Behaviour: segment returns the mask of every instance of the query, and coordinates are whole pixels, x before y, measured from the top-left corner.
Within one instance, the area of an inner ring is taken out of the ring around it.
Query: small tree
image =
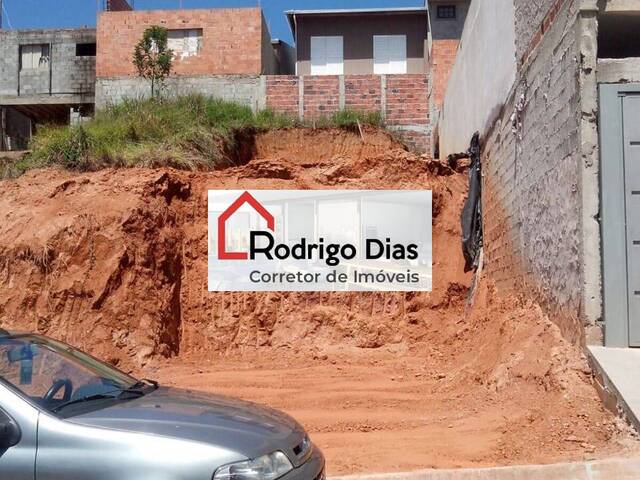
[[[153,26],[146,29],[140,42],[136,46],[134,52],[133,62],[137,69],[140,76],[151,81],[151,91],[152,97],[156,97],[156,84],[162,85],[165,78],[171,73],[173,55],[173,51],[168,48],[168,32],[166,28],[158,26]]]

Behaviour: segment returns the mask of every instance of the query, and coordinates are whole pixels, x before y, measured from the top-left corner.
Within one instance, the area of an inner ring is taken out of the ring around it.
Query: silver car
[[[324,480],[324,458],[300,425],[291,417],[271,409],[235,399],[164,387],[151,380],[138,380],[70,346],[39,335],[12,333],[0,329],[0,479],[23,480]]]

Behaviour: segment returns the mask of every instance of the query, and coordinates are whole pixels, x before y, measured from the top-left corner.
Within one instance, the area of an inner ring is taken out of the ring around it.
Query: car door
[[[2,428],[11,422],[18,427],[19,433],[16,444],[8,447],[0,447],[0,479],[23,480],[34,480],[37,443],[37,434],[38,410],[0,381],[0,444],[4,444],[10,429]]]

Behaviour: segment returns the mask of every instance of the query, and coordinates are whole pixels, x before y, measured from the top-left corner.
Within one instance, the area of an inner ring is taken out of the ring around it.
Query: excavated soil
[[[417,468],[547,462],[637,453],[637,442],[626,427],[602,407],[592,383],[591,373],[579,348],[567,343],[538,306],[519,299],[501,298],[488,281],[482,281],[473,309],[466,306],[471,277],[464,273],[460,246],[459,215],[466,192],[466,174],[409,153],[384,132],[368,130],[362,135],[335,130],[286,130],[259,135],[239,150],[237,157],[248,160],[242,165],[213,172],[184,172],[167,169],[128,169],[79,174],[50,169],[31,172],[16,180],[0,182],[0,327],[39,331],[76,345],[126,370],[157,378],[164,383],[233,395],[279,407],[299,418],[326,453],[329,473],[371,472]],[[433,293],[211,293],[207,292],[207,189],[289,188],[429,188],[434,191]]]

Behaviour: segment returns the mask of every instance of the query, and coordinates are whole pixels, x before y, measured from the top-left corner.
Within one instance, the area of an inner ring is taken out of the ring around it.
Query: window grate
[[[456,19],[456,5],[438,5],[437,8],[437,19]]]

